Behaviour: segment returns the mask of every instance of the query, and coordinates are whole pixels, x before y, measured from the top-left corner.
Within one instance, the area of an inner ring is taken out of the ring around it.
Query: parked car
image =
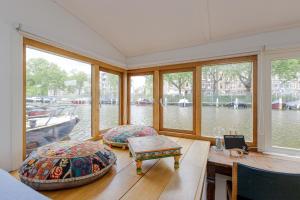
[[[73,104],[90,104],[91,103],[91,99],[89,98],[78,98],[71,101]]]
[[[41,102],[44,103],[55,103],[56,102],[56,98],[54,97],[41,97]]]
[[[26,97],[26,102],[31,103],[33,103],[42,102],[42,98],[40,97],[28,97],[27,99]]]
[[[244,108],[244,109],[252,106],[251,105],[251,104],[241,102],[235,103],[237,102],[231,102],[229,103],[224,105],[224,107],[233,108],[236,106],[238,107],[236,108]]]

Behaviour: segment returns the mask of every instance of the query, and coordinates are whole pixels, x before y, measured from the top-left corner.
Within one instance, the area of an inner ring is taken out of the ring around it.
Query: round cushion
[[[106,132],[103,137],[103,142],[112,146],[123,147],[123,148],[128,146],[128,138],[135,137],[152,136],[157,135],[157,131],[151,127],[146,126],[134,125],[123,125],[111,129]]]
[[[93,181],[107,173],[112,166],[116,161],[116,155],[108,148],[96,141],[86,141],[82,142],[76,141],[64,141],[54,143],[38,148],[37,151],[33,151],[23,163],[19,171],[21,181],[35,189],[40,190],[52,190],[68,188],[79,186]]]

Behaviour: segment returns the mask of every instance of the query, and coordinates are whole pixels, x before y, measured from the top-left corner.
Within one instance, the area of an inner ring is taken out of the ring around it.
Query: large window
[[[289,59],[276,59],[271,62],[271,103],[272,101],[271,110],[272,108],[271,115],[272,119],[271,124],[272,127],[271,132],[271,145],[274,147],[278,147],[300,149],[300,84],[300,58],[293,58]]]
[[[139,124],[143,124],[143,120],[150,118],[152,111],[148,113],[146,108],[138,105],[139,101],[151,103],[147,96],[149,93],[147,89],[151,85],[145,83],[146,75],[140,75],[150,73],[153,77],[153,96],[155,104],[153,106],[154,113],[153,120],[153,126],[163,134],[178,136],[178,134],[182,134],[187,137],[197,138],[207,140],[214,142],[216,136],[221,136],[225,134],[239,134],[244,135],[247,142],[252,147],[257,145],[257,56],[246,56],[240,57],[208,61],[179,64],[178,65],[145,69],[130,70],[129,83],[130,94],[128,106],[130,111],[130,121]],[[143,110],[143,117],[139,117],[142,112]]]
[[[171,72],[162,72],[161,77],[161,92],[160,100],[161,110],[161,128],[164,129],[174,130],[187,131],[192,133],[194,129],[194,108],[193,104],[194,100],[194,71],[187,71],[177,72],[175,70]]]
[[[245,136],[246,141],[251,142],[254,140],[253,135],[256,131],[253,126],[253,88],[254,83],[253,78],[253,62],[238,62],[240,63],[228,64],[215,64],[202,66],[201,71],[202,76],[201,85],[201,129],[201,135],[205,137],[213,137],[231,133],[234,134],[241,134]]]
[[[35,49],[27,47],[26,52],[26,101],[26,152],[27,154],[39,147],[56,141],[65,140],[83,140],[91,137],[91,65]]]
[[[104,71],[100,71],[100,76],[99,74],[100,80],[99,79],[100,88],[100,122],[100,130],[105,130],[119,125],[120,123],[120,75],[118,74],[108,72]]]
[[[130,106],[129,110],[130,116],[129,120],[130,124],[153,126],[153,75],[138,75],[136,76],[130,76],[129,82],[130,86]]]

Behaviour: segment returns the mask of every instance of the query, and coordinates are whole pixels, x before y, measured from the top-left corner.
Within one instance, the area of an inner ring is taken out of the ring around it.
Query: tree
[[[249,92],[250,92],[252,85],[252,67],[246,67],[245,70],[238,71],[237,74],[239,79],[246,89],[248,93]]]
[[[224,76],[227,77],[232,78],[230,79],[235,80],[237,79],[243,84],[247,91],[248,92],[250,92],[252,85],[252,68],[251,63],[237,63],[239,64],[234,64],[224,65],[223,69],[224,73]]]
[[[144,96],[145,98],[151,100],[152,102],[153,98],[153,76],[151,75],[146,75],[145,77],[145,81]]]
[[[76,81],[76,85],[75,88],[77,89],[78,93],[78,95],[81,95],[83,87],[84,87],[84,83],[88,81],[88,76],[85,72],[79,71],[80,72],[73,71],[71,72],[72,74],[69,79],[71,80],[75,80]]]
[[[169,73],[164,75],[164,80],[165,80],[170,84],[179,90],[178,91],[178,92],[181,97],[182,95],[182,91],[186,90],[188,86],[192,85],[193,77],[191,73],[189,72],[182,72],[178,73]]]
[[[119,93],[119,76],[114,74],[105,72],[101,72],[100,75],[100,81],[101,79],[100,88],[100,93],[103,100],[108,100],[115,99],[118,97]]]
[[[26,91],[28,96],[47,96],[49,89],[53,91],[54,95],[56,95],[58,90],[63,90],[65,87],[64,83],[67,78],[67,73],[63,70],[57,65],[53,63],[48,62],[46,59],[40,58],[33,58],[35,59],[30,59],[27,63],[26,73],[27,91]]]
[[[277,60],[272,62],[272,76],[277,76],[280,80],[284,82],[292,80],[297,78],[298,74],[300,71],[300,60],[298,59],[283,59],[281,60]]]
[[[223,67],[221,66],[210,66],[208,67],[204,67],[202,70],[202,72],[204,76],[208,76],[209,79],[212,80],[213,84],[213,93],[215,96],[218,92],[218,85],[219,81],[221,81],[224,75],[223,71]]]

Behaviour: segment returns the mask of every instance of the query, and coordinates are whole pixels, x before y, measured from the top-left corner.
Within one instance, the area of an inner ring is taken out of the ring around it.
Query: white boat
[[[45,117],[29,119],[26,123],[26,153],[28,154],[32,151],[39,147],[53,142],[62,140],[68,136],[72,131],[75,126],[79,121],[78,116],[68,113],[62,115],[62,111],[57,113],[57,109],[56,112],[48,117]]]

